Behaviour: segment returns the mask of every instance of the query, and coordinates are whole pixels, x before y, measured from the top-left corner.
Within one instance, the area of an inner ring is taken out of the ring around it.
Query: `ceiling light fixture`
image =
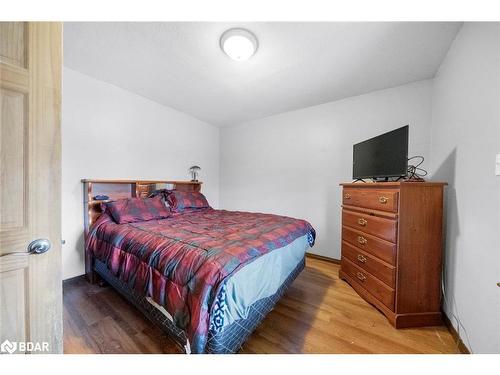
[[[255,54],[258,46],[257,38],[250,31],[240,28],[232,28],[223,33],[220,39],[220,48],[232,59],[238,61],[243,61],[247,60]]]

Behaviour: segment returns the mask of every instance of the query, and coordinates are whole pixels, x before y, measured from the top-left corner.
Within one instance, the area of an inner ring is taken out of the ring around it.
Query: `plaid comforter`
[[[106,211],[92,226],[85,247],[109,267],[112,273],[140,293],[148,295],[157,303],[161,305],[171,314],[175,324],[185,331],[190,341],[192,353],[200,353],[204,351],[207,339],[212,305],[216,295],[224,280],[245,265],[265,254],[282,247],[304,235],[309,235],[311,247],[316,233],[308,222],[287,217],[265,214],[227,211],[208,208],[175,214],[167,219],[121,224],[116,224]]]

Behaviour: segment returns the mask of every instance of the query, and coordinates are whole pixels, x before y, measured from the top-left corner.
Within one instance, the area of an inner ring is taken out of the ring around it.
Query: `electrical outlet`
[[[496,154],[496,159],[495,174],[496,176],[500,176],[500,154]]]

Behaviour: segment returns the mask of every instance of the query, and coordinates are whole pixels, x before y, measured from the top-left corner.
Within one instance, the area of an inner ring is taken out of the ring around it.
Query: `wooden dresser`
[[[441,285],[443,192],[445,183],[418,182],[388,182],[384,183],[342,183],[342,250],[340,277],[348,282],[360,296],[378,308],[396,328],[435,325],[441,324]]]

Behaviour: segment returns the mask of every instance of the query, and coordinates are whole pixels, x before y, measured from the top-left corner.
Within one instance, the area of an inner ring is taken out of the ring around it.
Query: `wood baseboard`
[[[313,259],[315,259],[325,261],[336,264],[340,264],[340,260],[338,259],[328,257],[311,253],[306,253],[306,257]]]
[[[460,337],[458,333],[450,320],[444,311],[442,311],[442,319],[445,325],[451,334],[453,338],[457,345],[458,349],[459,350],[461,354],[471,354],[469,350]]]

